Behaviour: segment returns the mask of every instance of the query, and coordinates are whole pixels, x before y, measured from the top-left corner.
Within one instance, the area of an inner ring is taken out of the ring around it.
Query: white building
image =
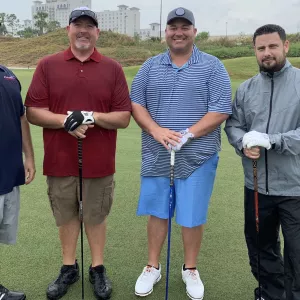
[[[32,20],[27,19],[23,21],[23,27],[26,28],[33,28],[33,24]]]
[[[44,12],[48,13],[48,20],[51,21],[57,21],[59,22],[61,27],[65,27],[70,24],[69,23],[69,16],[72,10],[75,8],[83,6],[91,8],[91,0],[47,0],[44,4],[42,1],[36,0],[37,1],[33,1],[32,10],[32,19],[34,24],[34,16],[35,15],[39,12]]]
[[[150,25],[150,28],[145,29],[141,29],[139,34],[141,39],[144,40],[151,38],[151,37],[160,38],[160,24],[158,23],[152,23],[148,25]],[[163,40],[165,34],[162,30],[161,36]]]
[[[97,12],[97,15],[99,23],[99,29],[106,31],[111,30],[111,31],[132,36],[132,37],[140,33],[140,13],[139,8],[133,7],[129,8],[128,6],[124,5],[119,5],[117,10],[114,11],[108,10]]]

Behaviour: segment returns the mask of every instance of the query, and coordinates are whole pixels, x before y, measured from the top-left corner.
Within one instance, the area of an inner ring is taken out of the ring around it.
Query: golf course
[[[243,173],[240,159],[228,142],[225,133],[222,129],[222,149],[213,193],[210,204],[208,222],[205,227],[204,237],[198,261],[198,269],[205,288],[205,300],[253,300],[253,290],[257,285],[250,271],[246,246],[243,233]],[[12,290],[21,290],[25,292],[28,300],[39,300],[46,299],[46,289],[49,283],[56,278],[62,264],[61,251],[57,228],[52,214],[47,196],[46,178],[42,175],[43,151],[42,128],[31,125],[31,130],[35,152],[36,170],[36,178],[30,185],[21,187],[21,210],[20,214],[18,240],[15,246],[0,246],[0,283]],[[147,240],[146,229],[147,217],[136,217],[136,210],[139,194],[141,154],[141,131],[132,118],[129,127],[118,131],[118,137],[115,179],[116,183],[114,203],[108,221],[107,242],[105,252],[105,265],[109,276],[113,283],[112,300],[123,300],[138,299],[134,294],[135,283],[147,261]],[[174,221],[172,229],[169,292],[169,300],[181,300],[188,299],[181,277],[181,267],[183,263],[183,251],[180,228]],[[239,84],[256,74],[258,69],[255,57],[243,57],[223,61],[231,79],[233,95]],[[163,300],[165,292],[166,244],[161,254],[162,279],[154,288],[154,292],[145,299]],[[88,278],[88,271],[91,261],[87,239],[84,238],[85,300],[95,299]],[[22,95],[24,100],[34,72],[32,69],[24,70],[14,70],[22,85]],[[81,300],[81,282],[77,281],[70,289],[63,300]],[[129,87],[140,66],[123,67]],[[300,58],[289,58],[289,60],[295,67],[300,67]],[[77,257],[80,264],[80,240],[78,240]]]

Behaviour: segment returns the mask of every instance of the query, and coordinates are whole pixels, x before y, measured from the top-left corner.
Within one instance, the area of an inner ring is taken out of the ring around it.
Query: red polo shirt
[[[131,103],[128,88],[122,67],[115,61],[100,54],[96,49],[88,60],[83,63],[76,59],[70,48],[68,50],[46,57],[40,61],[35,72],[25,100],[25,107],[49,108],[51,112],[59,114],[67,114],[67,111],[82,110],[107,113],[117,111],[131,111]],[[117,131],[104,129],[96,126],[88,130],[83,143],[83,177],[92,178],[108,176],[115,172],[115,160]],[[49,129],[43,128],[44,148],[44,175],[53,176],[78,176],[77,140],[63,129]]]

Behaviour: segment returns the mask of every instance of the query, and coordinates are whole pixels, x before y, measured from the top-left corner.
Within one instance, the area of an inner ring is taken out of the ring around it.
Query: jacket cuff
[[[236,143],[237,147],[235,149],[237,154],[242,157],[244,156],[243,149],[243,147],[242,138]]]
[[[271,149],[274,149],[275,151],[280,149],[281,145],[281,134],[279,133],[277,134],[270,134],[268,135],[270,140],[271,145]]]

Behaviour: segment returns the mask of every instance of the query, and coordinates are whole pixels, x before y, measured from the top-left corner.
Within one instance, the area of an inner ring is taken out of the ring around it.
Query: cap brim
[[[171,22],[177,19],[183,19],[187,21],[190,25],[194,25],[190,20],[182,16],[177,16],[173,18],[172,17],[169,21],[168,19],[167,25],[170,25]]]
[[[98,22],[95,21],[91,16],[85,15],[80,15],[82,16],[75,17],[69,20],[69,24],[70,24],[76,20],[83,17],[86,17],[92,20],[94,24],[98,27]]]

